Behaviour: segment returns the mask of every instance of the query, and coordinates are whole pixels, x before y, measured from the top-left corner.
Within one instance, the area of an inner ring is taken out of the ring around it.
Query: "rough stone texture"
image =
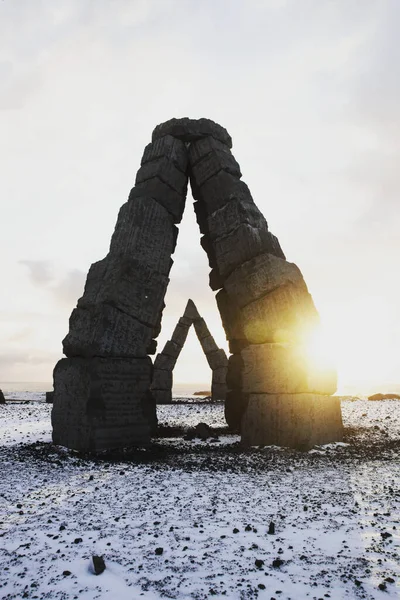
[[[45,393],[45,397],[46,403],[48,403],[52,404],[54,400],[54,391],[50,391],[52,392],[47,392]]]
[[[212,370],[223,368],[228,366],[228,362],[225,351],[222,349],[218,349],[218,350],[210,353],[206,355],[207,362]]]
[[[240,432],[242,419],[244,413],[247,406],[249,396],[245,394],[240,390],[228,390],[226,395],[225,408],[225,418],[229,427],[232,431],[236,431]]]
[[[245,339],[235,339],[233,340],[229,340],[229,349],[230,353],[235,354],[236,354],[240,353],[243,349],[249,345],[249,342]]]
[[[189,163],[193,171],[193,166],[203,159],[206,155],[216,152],[225,152],[228,156],[232,156],[230,149],[227,145],[214,138],[210,137],[206,137],[193,142],[189,145],[188,152],[188,157]]]
[[[179,319],[178,324],[189,327],[191,326],[193,321],[191,318],[185,317],[184,316]]]
[[[179,223],[182,219],[184,208],[185,208],[186,196],[177,192],[172,188],[157,177],[154,177],[146,180],[132,188],[129,197],[129,201],[138,198],[149,197],[157,201],[163,208],[167,210],[171,218],[174,223]]]
[[[54,401],[52,413],[53,437],[54,443],[81,451],[92,451],[136,445],[149,444],[151,433],[156,425],[155,404],[148,393],[152,372],[151,360],[147,357],[142,359],[121,359],[95,358],[90,360],[81,358],[61,359],[54,369]]]
[[[195,305],[193,301],[189,299],[185,309],[183,317],[189,319],[191,319],[192,323],[195,319],[199,319],[201,318]]]
[[[166,184],[176,191],[180,195],[186,196],[188,180],[187,176],[175,167],[173,163],[164,157],[151,162],[146,163],[142,165],[137,174],[135,184],[139,184],[155,177],[157,177]]]
[[[241,352],[237,354],[233,354],[229,357],[228,362],[228,366],[226,380],[227,385],[230,390],[238,389],[238,390],[242,389],[243,381],[243,377],[244,361]],[[266,370],[268,365],[264,365]]]
[[[212,375],[212,382],[215,383],[222,384],[226,384],[227,371],[227,367],[220,367],[222,368],[217,368],[213,370]]]
[[[154,368],[157,369],[164,370],[168,370],[172,371],[175,366],[176,362],[177,359],[171,356],[166,354],[163,351],[156,356],[154,363]]]
[[[208,233],[208,229],[206,209],[204,203],[205,202],[194,202],[193,205],[196,217],[196,220],[200,230],[201,234]]]
[[[201,340],[210,336],[211,336],[210,332],[203,318],[198,318],[200,319],[196,319],[193,323],[198,339]]]
[[[250,396],[243,416],[241,429],[242,437],[242,443],[247,446],[271,445],[286,446],[303,450],[309,450],[312,446],[343,440],[343,428],[339,398],[312,394],[259,394]]]
[[[337,389],[337,375],[335,370],[328,368],[319,368],[305,356],[304,348],[295,345],[274,343],[272,344],[250,345],[241,352],[243,364],[241,376],[241,389],[246,393],[290,394],[309,393],[328,395],[334,394]],[[230,365],[235,362],[236,371],[240,372],[240,360],[233,360]]]
[[[151,389],[164,390],[171,390],[173,383],[172,370],[163,370],[155,368],[154,369],[152,382]]]
[[[172,333],[171,341],[180,346],[183,347],[184,344],[187,338],[188,333],[189,331],[189,327],[178,323],[174,330],[173,335]]]
[[[203,350],[206,355],[213,352],[218,351],[218,347],[213,337],[211,335],[207,337],[204,337],[199,340]]]
[[[136,197],[130,200],[121,207],[114,233],[111,240],[110,253],[135,258],[140,258],[140,262],[146,266],[167,276],[171,266],[171,255],[175,249],[178,230],[173,224],[172,219],[167,211],[157,202],[151,198]]]
[[[275,236],[269,232],[266,226],[263,228],[257,228],[247,224],[241,224],[235,231],[223,238],[219,238],[213,243],[213,247],[216,259],[216,264],[222,277],[226,277],[235,269],[244,263],[263,253],[268,253],[281,256],[281,258],[285,258],[282,252]]]
[[[195,180],[191,175],[190,180],[193,198],[203,204],[205,214],[209,216],[229,202],[235,199],[252,200],[251,194],[247,185],[237,177],[229,173],[225,170],[222,170],[209,179],[201,186],[197,185]]]
[[[268,342],[292,342],[302,339],[305,332],[319,325],[319,317],[311,296],[303,285],[286,284],[276,288],[268,294],[244,307],[241,311],[242,323],[245,338],[254,345]]]
[[[172,393],[171,389],[165,390],[163,390],[151,389],[151,394],[154,401],[157,405],[160,404],[168,404],[172,403]]]
[[[221,171],[224,171],[240,179],[241,175],[240,168],[237,162],[229,151],[213,149],[210,153],[203,157],[195,164],[191,166],[191,174],[195,186],[198,187],[202,186],[209,179]]]
[[[108,304],[149,326],[155,327],[158,321],[169,279],[165,276],[149,268],[139,260],[123,257],[108,255],[105,259],[93,264],[89,270],[83,296],[78,301],[78,308],[89,308],[97,304]]]
[[[227,236],[243,224],[247,224],[253,227],[260,228],[268,228],[267,223],[264,217],[250,197],[246,198],[233,199],[210,215],[207,220],[207,232],[211,240],[216,240],[217,238]]]
[[[226,398],[227,391],[227,387],[225,383],[219,383],[212,381],[211,390],[211,396],[213,401],[219,401],[223,400],[223,402]]]
[[[213,137],[226,145],[230,148],[232,147],[232,140],[226,129],[213,121],[205,118],[197,119],[182,118],[178,119],[174,118],[168,121],[158,125],[154,130],[152,136],[152,142],[167,135],[171,135],[185,142],[192,142],[205,137]]]
[[[6,402],[4,395],[1,389],[0,390],[0,404],[5,404]]]
[[[226,291],[223,289],[216,294],[216,299],[226,336],[228,340],[241,340],[245,339],[241,313],[239,308],[229,296]]]
[[[188,163],[188,151],[184,142],[171,135],[166,135],[153,141],[146,146],[142,158],[141,165],[166,157],[176,167],[183,173],[186,175]]]
[[[308,291],[302,275],[299,268],[294,264],[270,254],[264,253],[247,262],[244,263],[234,270],[230,276],[225,279],[224,286],[225,290],[238,306],[242,308],[251,302],[260,298],[280,287],[289,284],[295,285],[297,289],[302,290],[307,293]]]
[[[65,355],[70,357],[79,356],[87,358],[98,356],[107,357],[145,357],[152,338],[152,329],[113,307],[108,305],[96,305],[88,309],[77,308],[72,312],[69,323],[69,332],[63,341],[63,350]]]
[[[170,356],[176,360],[181,352],[182,346],[177,344],[171,340],[167,341],[162,352],[168,356]]]
[[[219,269],[213,269],[210,271],[209,278],[209,285],[212,290],[217,291],[221,289],[224,285],[224,281],[221,276],[218,270]]]

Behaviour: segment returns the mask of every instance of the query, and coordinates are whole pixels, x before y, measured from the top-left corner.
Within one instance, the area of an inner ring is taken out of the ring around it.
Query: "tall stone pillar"
[[[308,331],[318,326],[319,317],[300,271],[294,264],[287,262],[278,240],[269,230],[267,222],[255,204],[248,188],[241,178],[240,167],[232,155],[230,139],[218,139],[212,132],[209,136],[193,141],[189,147],[189,173],[198,224],[203,235],[201,243],[208,256],[210,268],[210,286],[217,291],[216,299],[232,355],[229,360],[227,379],[228,390],[225,407],[225,416],[231,428],[242,432],[242,441],[247,444],[275,444],[301,447],[341,439],[342,429],[339,402],[330,396],[336,391],[336,374],[328,369],[318,369],[307,361],[303,343]]]
[[[187,150],[184,142],[165,134],[146,147],[136,181],[128,200],[120,209],[108,256],[90,267],[83,295],[70,317],[69,331],[63,342],[64,357],[54,368],[54,401],[52,415],[53,439],[55,443],[82,451],[107,449],[148,443],[157,423],[155,404],[149,390],[153,371],[152,361],[148,355],[156,352],[156,338],[160,330],[161,316],[177,235],[176,223],[181,220],[185,202],[187,186]]]

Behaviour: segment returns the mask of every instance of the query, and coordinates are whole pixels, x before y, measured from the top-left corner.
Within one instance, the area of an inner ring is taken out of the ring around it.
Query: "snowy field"
[[[174,437],[156,439],[152,450],[139,450],[92,458],[51,445],[50,406],[36,400],[26,404],[11,402],[0,409],[0,599],[7,600],[24,598],[125,600],[171,598],[287,599],[400,598],[400,401],[369,402],[362,400],[342,402],[347,444],[332,444],[303,453],[271,447],[242,451],[238,437],[224,432],[223,405],[185,404],[159,408],[159,420]],[[216,430],[213,441],[185,441],[180,434],[182,428],[193,426],[203,420]],[[106,571],[97,577],[90,569],[92,555],[104,556]]]

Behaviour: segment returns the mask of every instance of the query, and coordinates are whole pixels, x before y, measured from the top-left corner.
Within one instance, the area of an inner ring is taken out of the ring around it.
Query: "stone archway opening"
[[[172,404],[173,371],[187,338],[190,328],[193,326],[202,349],[212,372],[211,391],[211,401],[221,400],[225,402],[227,389],[226,380],[228,361],[225,351],[218,347],[205,321],[200,315],[193,301],[189,299],[184,312],[173,332],[171,339],[167,341],[162,351],[157,356],[154,363],[154,368],[151,386],[151,392],[156,404]]]
[[[143,155],[135,184],[119,213],[108,256],[90,267],[83,295],[70,317],[69,331],[63,342],[64,357],[54,368],[53,439],[55,443],[79,450],[96,450],[148,444],[157,425],[156,408],[151,389],[153,366],[150,356],[156,353],[156,339],[160,332],[163,307],[178,231],[176,224],[181,221],[185,206],[187,186],[190,179],[197,221],[202,235],[200,243],[207,254],[210,267],[210,288],[217,292],[216,299],[231,354],[228,363],[225,414],[228,425],[242,433],[245,444],[272,444],[307,447],[343,438],[339,401],[330,396],[336,391],[336,375],[331,369],[321,370],[307,363],[301,344],[303,331],[318,325],[318,314],[298,266],[288,263],[277,239],[269,230],[266,220],[256,205],[246,184],[242,181],[240,167],[231,152],[232,139],[224,128],[208,119],[171,119],[156,127]]]

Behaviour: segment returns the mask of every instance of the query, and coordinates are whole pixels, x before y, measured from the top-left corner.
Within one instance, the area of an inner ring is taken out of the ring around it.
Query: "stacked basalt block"
[[[254,202],[247,186],[241,179],[241,170],[230,150],[232,144],[229,137],[212,135],[192,142],[189,147],[189,173],[198,224],[203,235],[200,243],[207,253],[211,270],[210,287],[218,291],[216,299],[232,355],[229,360],[227,379],[228,390],[225,406],[225,415],[230,428],[242,431],[242,440],[246,445],[273,444],[303,447],[342,439],[342,426],[339,400],[330,397],[336,390],[336,373],[329,369],[318,369],[307,361],[303,343],[304,337],[318,325],[319,317],[300,271],[296,265],[287,262],[278,240],[268,229],[268,224]]]
[[[163,350],[155,359],[152,386],[151,385],[152,394],[157,404],[167,404],[172,402],[173,370],[187,337],[190,327],[193,325],[212,372],[212,383],[211,394],[212,400],[225,400],[226,394],[226,378],[228,362],[225,351],[218,347],[204,320],[200,315],[193,301],[189,299],[183,315],[179,320],[174,330],[171,340],[167,341]]]
[[[152,361],[148,355],[156,352],[156,338],[160,332],[162,311],[177,235],[176,223],[181,222],[187,190],[187,151],[185,143],[169,135],[163,135],[148,145],[145,149],[134,187],[127,202],[120,209],[108,256],[90,267],[83,295],[70,317],[69,332],[63,342],[64,353],[67,357],[58,362],[54,370],[54,401],[52,415],[53,439],[55,443],[79,450],[97,450],[147,444],[157,424],[155,404],[150,392],[153,369]]]

